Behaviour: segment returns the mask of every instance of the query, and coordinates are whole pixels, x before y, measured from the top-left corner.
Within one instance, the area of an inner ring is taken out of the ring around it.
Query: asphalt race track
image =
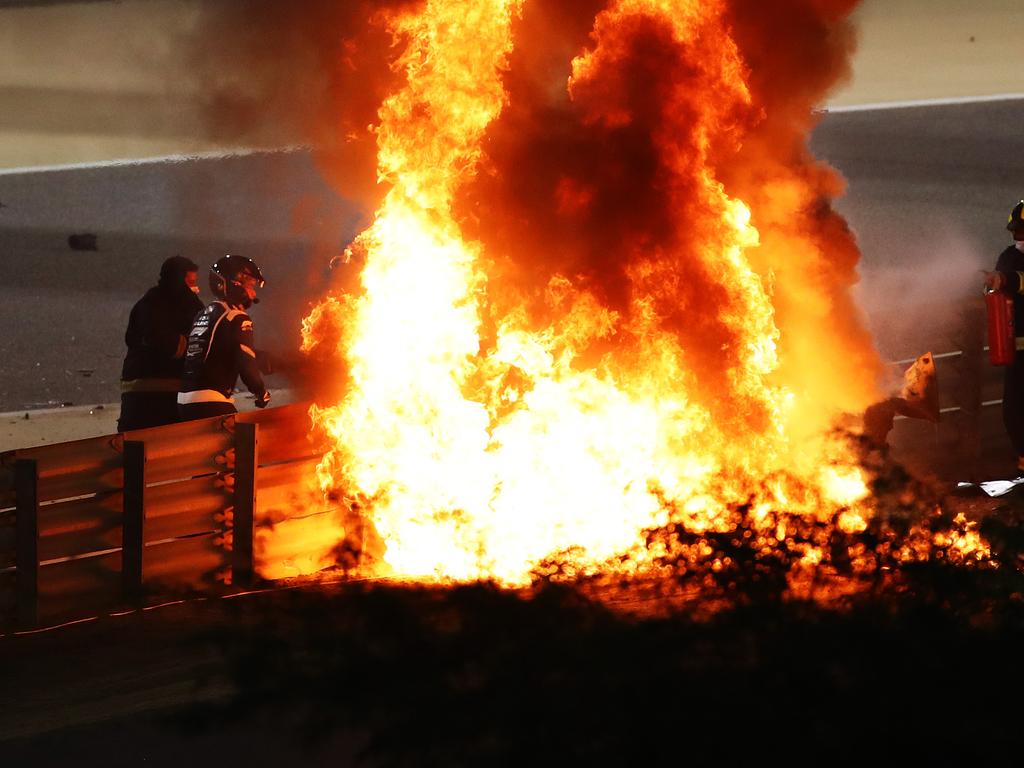
[[[329,279],[327,264],[359,228],[354,207],[333,193],[320,178],[307,154],[295,152],[176,162],[0,175],[0,265],[0,326],[7,331],[0,336],[0,412],[71,402],[80,405],[117,401],[125,322],[132,304],[155,282],[162,260],[180,253],[205,266],[227,252],[255,257],[268,278],[261,305],[253,311],[260,342],[267,348],[296,350],[300,323],[309,299],[322,293]],[[96,251],[70,249],[69,235],[95,234]]]
[[[848,181],[847,195],[837,203],[855,232],[861,244],[863,281],[857,294],[882,355],[888,359],[911,358],[928,350],[939,353],[953,349],[945,335],[950,325],[949,306],[959,300],[980,294],[980,269],[992,269],[997,256],[1010,242],[1004,223],[1012,206],[1024,196],[1024,158],[1020,153],[1019,127],[1024,119],[1024,101],[997,102],[828,114],[811,140],[814,153],[839,169]]]
[[[811,141],[815,154],[839,168],[848,181],[847,195],[837,203],[859,239],[863,257],[857,296],[882,357],[890,361],[907,360],[929,351],[939,355],[963,348],[966,305],[980,311],[981,269],[992,269],[997,256],[1010,242],[1004,223],[1013,204],[1024,196],[1024,169],[1016,128],[1024,118],[1024,100],[829,114],[820,125]],[[980,480],[1018,475],[1001,418],[1002,372],[981,361],[980,371],[956,357],[937,360],[940,406],[946,409],[938,426],[918,420],[897,421],[889,440],[901,461],[952,480]],[[982,403],[976,417],[956,409],[965,402],[973,408]],[[980,391],[972,394],[973,376]]]
[[[328,262],[358,230],[364,214],[324,182],[307,153],[293,152],[186,161],[0,174],[0,361],[0,413],[69,402],[80,405],[117,401],[125,321],[132,303],[154,282],[162,259],[181,252],[203,265],[230,251],[252,256],[264,267],[269,283],[254,317],[260,342],[270,349],[295,350],[300,320],[310,301],[322,293],[329,280]],[[1024,195],[1018,127],[1024,122],[1024,100],[825,114],[812,139],[813,153],[835,165],[849,181],[848,193],[838,204],[863,245],[863,281],[857,292],[883,357],[894,359],[950,348],[944,306],[979,289],[978,269],[991,266],[1008,239],[1002,226],[1010,206]],[[71,249],[67,238],[82,234],[96,235],[96,251]]]

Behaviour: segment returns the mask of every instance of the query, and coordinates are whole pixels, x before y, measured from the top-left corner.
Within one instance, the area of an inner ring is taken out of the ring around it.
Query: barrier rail
[[[897,419],[889,439],[896,457],[913,468],[950,480],[983,480],[1015,471],[1014,452],[1002,423],[1001,405],[1004,369],[991,366],[987,355],[985,309],[981,296],[966,300],[951,316],[955,319],[940,348],[933,354],[939,385],[941,419],[939,425],[912,419]],[[935,310],[938,318],[949,312],[947,307]],[[901,360],[891,364],[900,366],[908,362]]]
[[[272,525],[281,526],[324,510],[310,509],[314,494],[298,498],[298,491],[311,476],[322,451],[309,440],[308,403],[9,452],[0,454],[0,626],[26,626],[144,602],[151,597],[188,590],[245,587],[257,577],[257,542],[260,531]]]
[[[327,513],[310,483],[323,450],[309,441],[308,403],[9,452],[0,454],[0,627],[29,626],[142,603],[183,590],[243,588],[261,575],[257,568],[261,547],[273,563],[302,559],[324,544],[322,530],[309,524]],[[900,458],[934,473],[960,479],[976,479],[998,465],[997,457],[1013,457],[995,407],[1002,372],[989,366],[984,354],[984,315],[979,301],[965,307],[953,352],[936,354],[942,421],[937,425],[908,419],[896,422],[890,441]],[[276,532],[272,540],[260,535],[269,530]]]

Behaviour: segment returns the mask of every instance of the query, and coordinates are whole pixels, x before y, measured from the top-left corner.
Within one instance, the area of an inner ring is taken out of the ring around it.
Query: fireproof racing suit
[[[247,387],[254,395],[259,406],[265,405],[269,398],[258,364],[253,343],[253,322],[245,311],[221,301],[214,301],[195,319],[188,341],[182,387],[177,399],[180,419],[188,420],[235,413],[233,393],[239,374]]]
[[[1014,325],[1017,335],[1015,360],[1005,371],[1003,405],[1003,417],[1004,425],[1020,460],[1024,460],[1024,254],[1014,246],[1010,246],[1001,253],[997,260],[996,271],[1003,273],[1004,279],[1003,291],[1012,294],[1014,303]]]
[[[182,280],[162,279],[160,283],[149,290],[132,308],[125,336],[127,351],[121,374],[121,410],[118,425],[118,431],[142,429],[176,422],[178,418],[176,397],[180,389],[186,346],[186,339],[196,315],[203,310],[203,303]]]

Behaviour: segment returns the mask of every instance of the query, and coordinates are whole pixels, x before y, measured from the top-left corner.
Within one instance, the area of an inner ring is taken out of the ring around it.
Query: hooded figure
[[[150,289],[132,308],[125,336],[127,350],[121,374],[121,412],[117,430],[122,432],[173,423],[178,420],[176,398],[180,387],[188,334],[193,320],[204,305],[198,296],[197,265],[187,258],[176,256],[166,259],[161,268],[158,284]]]

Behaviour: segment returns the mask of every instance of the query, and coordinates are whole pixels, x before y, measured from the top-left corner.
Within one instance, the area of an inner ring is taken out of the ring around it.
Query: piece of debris
[[[929,352],[922,355],[905,371],[902,386],[898,395],[887,398],[868,407],[865,411],[863,417],[865,435],[873,445],[880,447],[885,446],[896,416],[921,419],[938,423],[940,418],[937,381],[933,355]]]
[[[900,411],[901,415],[913,418],[918,418],[938,423],[940,418],[938,387],[934,359],[930,351],[919,357],[904,374],[904,380],[899,396],[904,404]]]
[[[84,233],[82,234],[75,234],[68,237],[68,245],[72,250],[83,251],[98,251],[97,235],[90,233]]]
[[[956,488],[957,495],[975,495],[979,490],[989,497],[997,497],[1002,496],[1010,492],[1024,484],[1024,477],[1018,477],[1012,480],[996,480],[977,483],[958,482]]]
[[[29,412],[28,414],[27,411],[24,415],[24,420],[29,420],[30,418]]]

